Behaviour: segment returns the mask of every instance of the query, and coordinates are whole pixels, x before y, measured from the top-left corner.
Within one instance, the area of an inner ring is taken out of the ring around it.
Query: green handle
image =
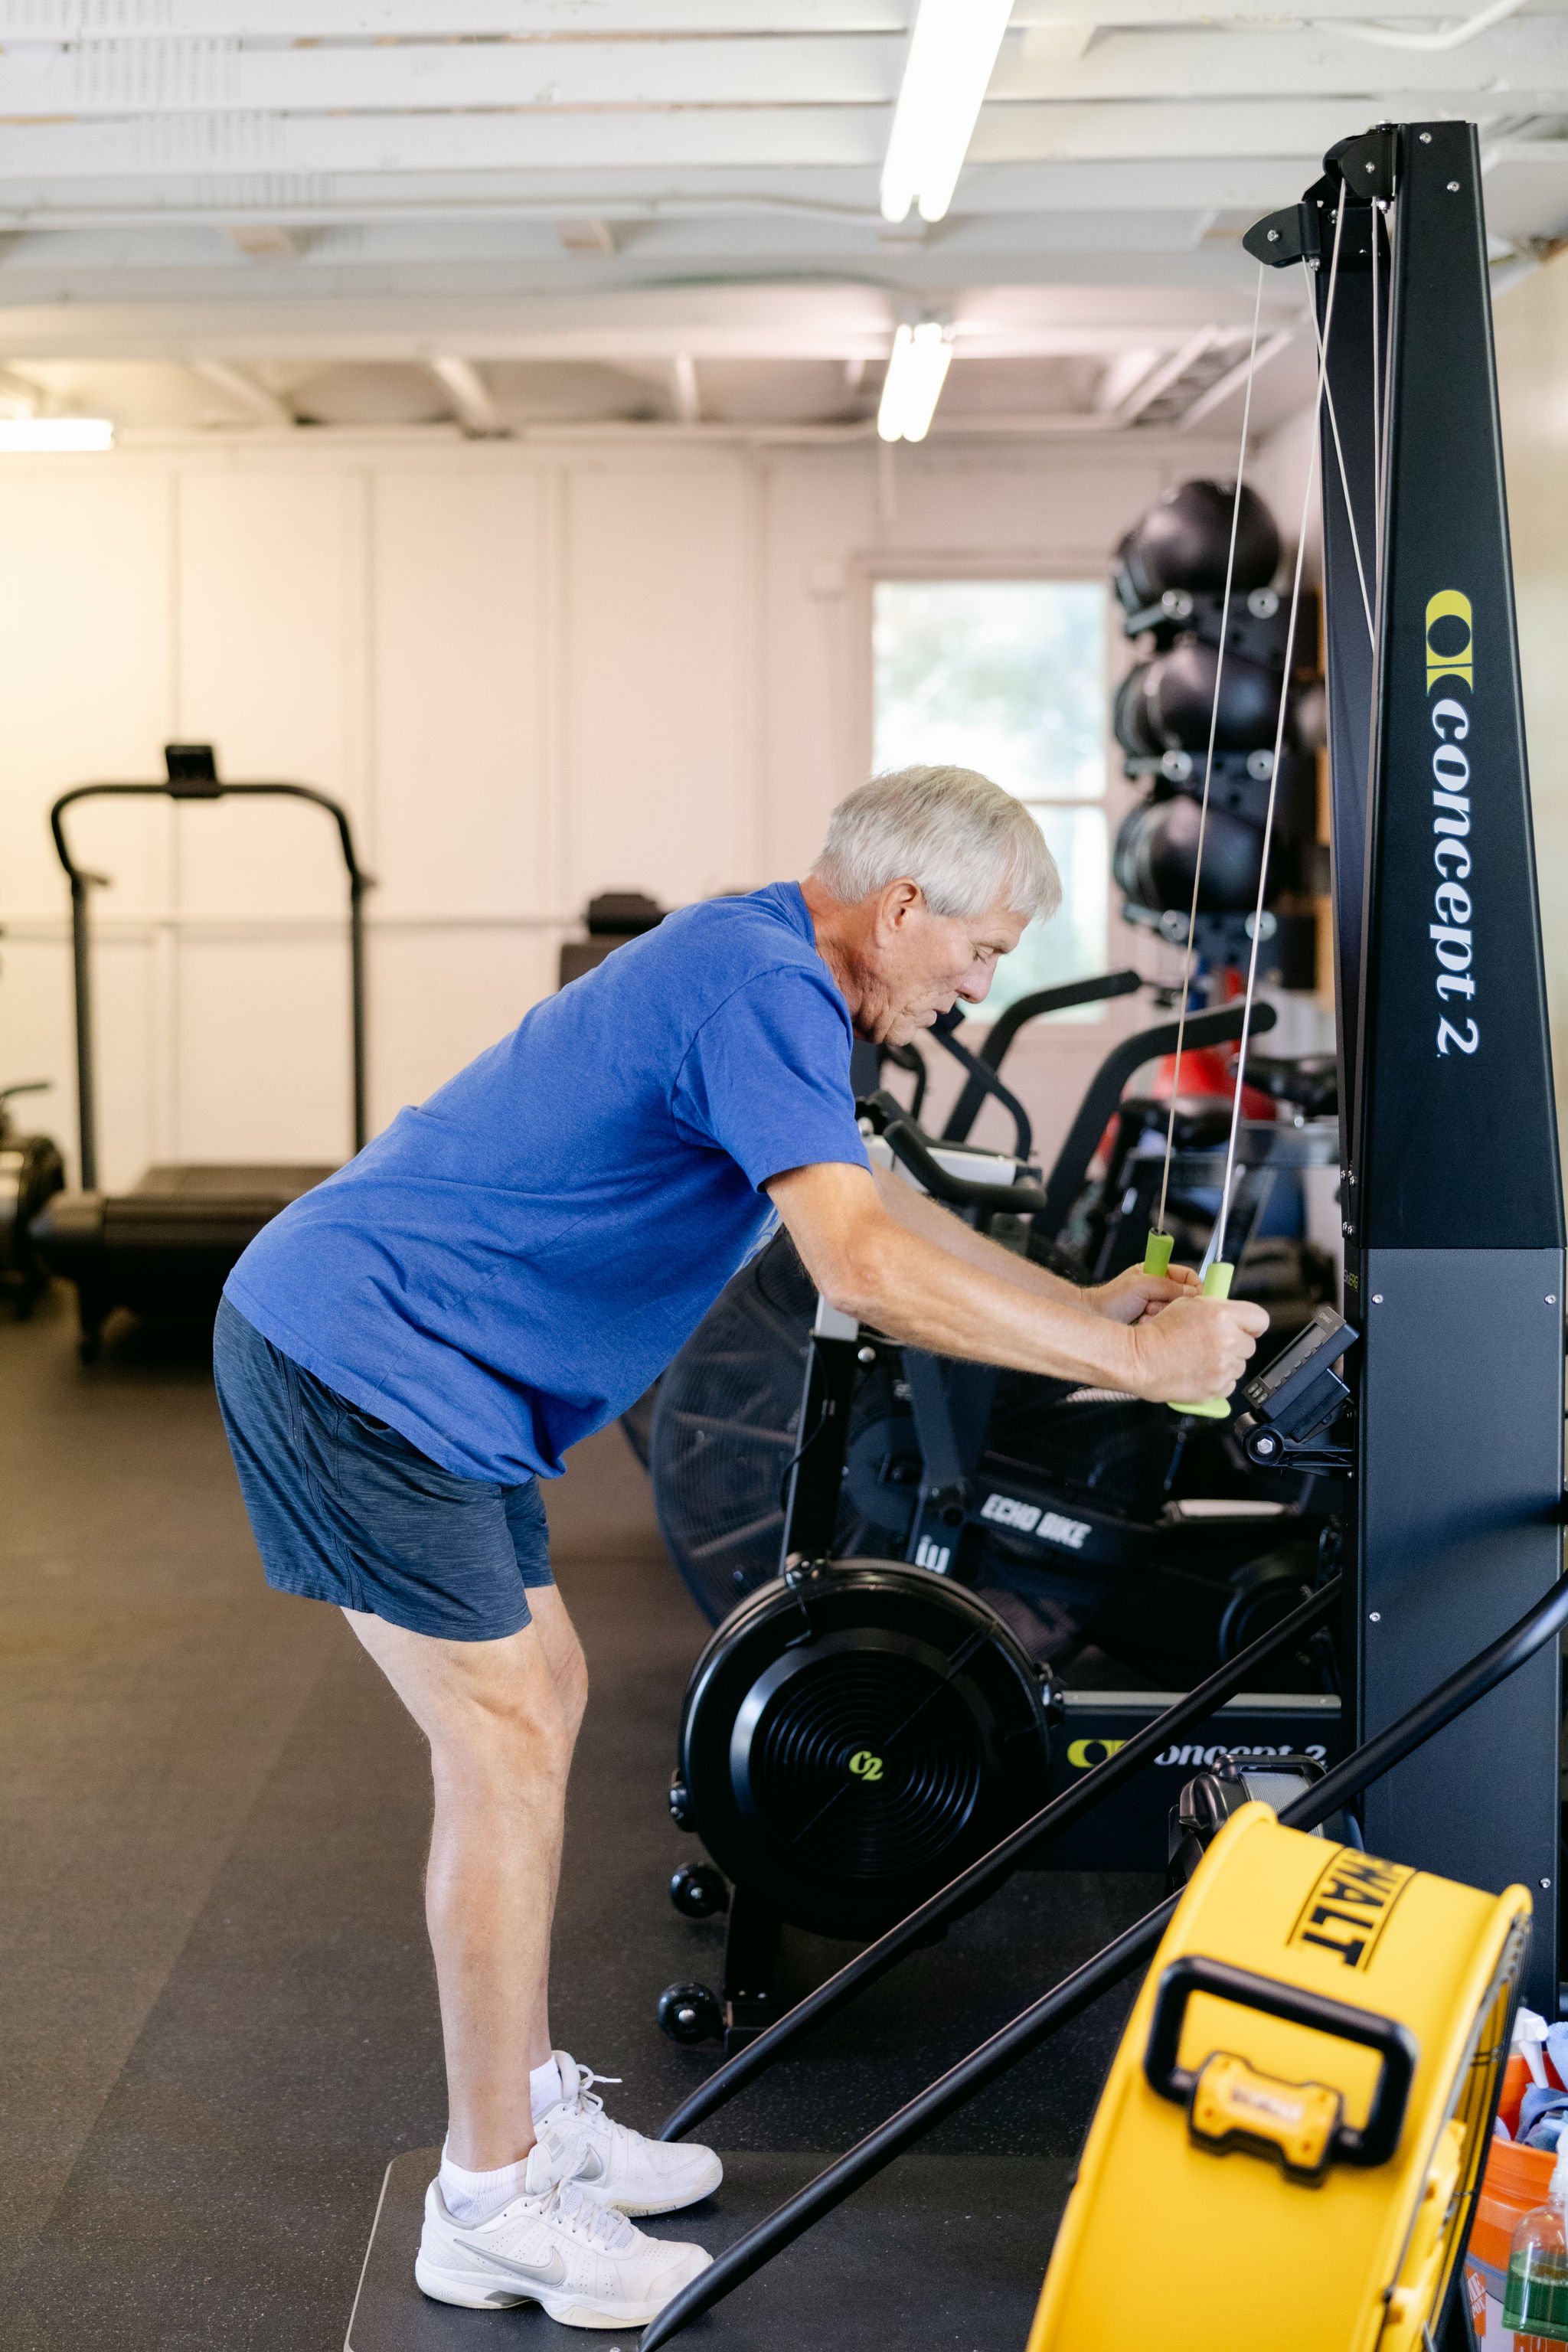
[[[1235,1268],[1233,1264],[1216,1260],[1209,1265],[1204,1276],[1203,1296],[1206,1298],[1226,1298],[1229,1295]],[[1172,1402],[1170,1409],[1184,1415],[1212,1418],[1229,1418],[1229,1402],[1222,1398],[1197,1402]]]
[[[1163,1279],[1168,1273],[1173,1248],[1173,1236],[1151,1230],[1148,1235],[1143,1267],[1146,1275]]]

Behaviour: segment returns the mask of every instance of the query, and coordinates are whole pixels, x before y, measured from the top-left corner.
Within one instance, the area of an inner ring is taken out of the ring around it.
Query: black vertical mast
[[[1248,234],[1258,258],[1317,261],[1322,314],[1336,212],[1345,196],[1392,199],[1394,231],[1385,362],[1387,425],[1375,660],[1368,681],[1366,622],[1325,413],[1325,605],[1331,688],[1342,1066],[1347,1081],[1346,1310],[1362,1328],[1355,1462],[1354,1702],[1358,1739],[1375,1733],[1490,1641],[1561,1573],[1563,1391],[1563,1221],[1498,411],[1478,142],[1471,125],[1438,122],[1384,129],[1338,148],[1306,201]],[[1537,1903],[1530,1998],[1556,2013],[1559,1668],[1551,1650],[1367,1793],[1365,1832],[1373,1849],[1486,1887],[1524,1882]],[[1331,379],[1369,591],[1374,558],[1364,527],[1381,373],[1373,365],[1369,211],[1361,201],[1347,206],[1330,344]],[[1359,754],[1370,688],[1372,773]]]

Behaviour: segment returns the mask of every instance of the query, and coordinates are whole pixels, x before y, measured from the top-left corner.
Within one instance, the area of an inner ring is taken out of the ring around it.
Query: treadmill
[[[128,1193],[110,1194],[99,1190],[89,949],[89,892],[107,878],[81,868],[71,853],[62,820],[71,805],[95,797],[165,796],[178,803],[268,797],[305,801],[323,810],[333,822],[348,880],[353,1141],[356,1153],[367,1139],[363,898],[372,882],[358,865],[349,814],[340,803],[313,788],[289,782],[222,782],[209,744],[165,745],[166,777],[159,782],[88,783],[70,790],[55,802],[50,819],[55,845],[70,885],[79,1128],[80,1190],[58,1192],[31,1223],[31,1238],[48,1268],[77,1286],[82,1361],[97,1360],[107,1317],[119,1306],[148,1317],[191,1318],[214,1315],[227,1273],[257,1233],[289,1203],[334,1171],[330,1165],[186,1163],[151,1166]]]

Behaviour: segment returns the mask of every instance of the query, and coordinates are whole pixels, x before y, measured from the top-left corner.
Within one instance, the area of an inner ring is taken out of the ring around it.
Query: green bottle
[[[1568,2137],[1566,2134],[1552,2178],[1548,2202],[1526,2214],[1517,2225],[1511,2241],[1502,2326],[1517,2334],[1568,2344]]]

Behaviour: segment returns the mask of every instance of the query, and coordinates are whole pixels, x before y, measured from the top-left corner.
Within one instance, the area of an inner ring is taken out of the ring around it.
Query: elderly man
[[[627,2327],[647,2320],[708,2261],[700,2248],[651,2239],[629,2217],[669,2212],[709,2195],[721,2176],[711,2151],[650,2142],[606,2116],[590,2072],[551,2046],[547,1968],[568,1770],[587,1691],[583,1654],[551,1577],[540,1481],[560,1475],[567,1448],[624,1410],[669,1360],[778,1218],[827,1299],[895,1338],[929,1349],[1165,1400],[1227,1394],[1268,1319],[1254,1306],[1201,1300],[1190,1273],[1079,1290],[996,1246],[867,1160],[849,1083],[851,1037],[903,1044],[958,1001],[978,1004],[1030,919],[1055,911],[1060,882],[1037,827],[1008,793],[967,770],[918,769],[873,780],[840,803],[809,877],[684,909],[561,993],[267,1228],[234,1269],[217,1322],[215,1360],[226,1428],[269,1582],[338,1606],[430,1742],[436,1798],[426,1903],[438,1983],[450,2105],[440,2173],[429,2187],[416,2277],[429,2296],[475,2307],[534,2300],[565,2324]]]

